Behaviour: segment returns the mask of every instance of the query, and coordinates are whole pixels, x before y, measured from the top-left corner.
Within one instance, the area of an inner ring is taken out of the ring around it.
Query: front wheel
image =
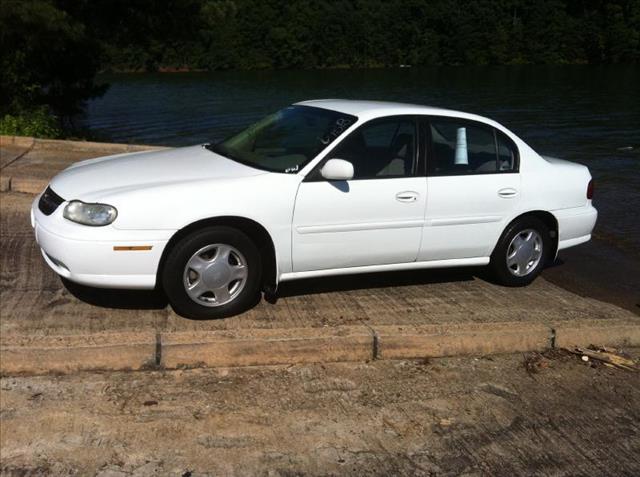
[[[184,238],[173,248],[167,257],[162,274],[162,282],[164,290],[174,311],[184,317],[198,319],[213,319],[239,314],[257,303],[259,299],[261,272],[261,259],[257,248],[251,239],[237,229],[221,226],[214,226],[199,230]]]
[[[498,282],[507,286],[525,286],[531,283],[541,272],[547,260],[551,247],[551,241],[549,229],[543,222],[534,217],[523,217],[509,225],[501,237],[491,256],[490,267]]]

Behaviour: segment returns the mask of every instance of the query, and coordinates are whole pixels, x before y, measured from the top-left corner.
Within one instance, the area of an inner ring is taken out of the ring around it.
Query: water
[[[640,255],[640,139],[640,66],[562,66],[558,67],[520,66],[516,67],[447,67],[427,69],[294,71],[157,74],[121,74],[101,77],[112,86],[105,96],[90,103],[83,123],[101,137],[114,142],[140,143],[179,146],[218,140],[269,113],[296,101],[318,98],[375,99],[418,103],[477,113],[497,120],[512,130],[539,152],[582,163],[589,166],[597,182],[596,204],[602,212],[597,235]]]

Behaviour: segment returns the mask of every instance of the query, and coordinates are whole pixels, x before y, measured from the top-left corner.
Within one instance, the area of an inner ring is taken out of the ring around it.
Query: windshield
[[[282,173],[296,173],[358,120],[355,116],[324,109],[306,106],[291,106],[268,116],[237,134],[215,145],[206,147],[211,150],[222,155],[255,168]]]

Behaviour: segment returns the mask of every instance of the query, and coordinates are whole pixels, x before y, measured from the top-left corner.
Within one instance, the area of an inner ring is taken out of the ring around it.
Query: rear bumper
[[[162,253],[172,232],[168,231],[129,231],[119,230],[109,226],[103,227],[91,227],[75,224],[62,217],[63,203],[50,217],[41,213],[37,205],[38,197],[31,208],[31,222],[34,229],[36,241],[40,248],[45,261],[57,274],[70,280],[84,285],[107,288],[150,289],[155,287],[158,267]],[[147,250],[116,250],[116,247],[142,246],[151,247]]]
[[[558,250],[565,249],[589,241],[598,216],[598,213],[589,200],[587,205],[582,207],[558,210],[552,211],[558,222],[559,233]]]

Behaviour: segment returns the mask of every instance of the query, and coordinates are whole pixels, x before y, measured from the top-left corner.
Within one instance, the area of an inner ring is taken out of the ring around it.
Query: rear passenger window
[[[450,120],[436,120],[431,122],[430,127],[432,146],[432,156],[428,161],[430,175],[452,175],[483,174],[515,171],[517,162],[516,157],[515,146],[502,133],[496,134],[495,130],[488,126],[477,125],[471,122]]]
[[[517,165],[517,153],[516,146],[507,138],[501,133],[496,131],[496,141],[498,149],[498,167],[500,172],[512,172],[516,171]]]

